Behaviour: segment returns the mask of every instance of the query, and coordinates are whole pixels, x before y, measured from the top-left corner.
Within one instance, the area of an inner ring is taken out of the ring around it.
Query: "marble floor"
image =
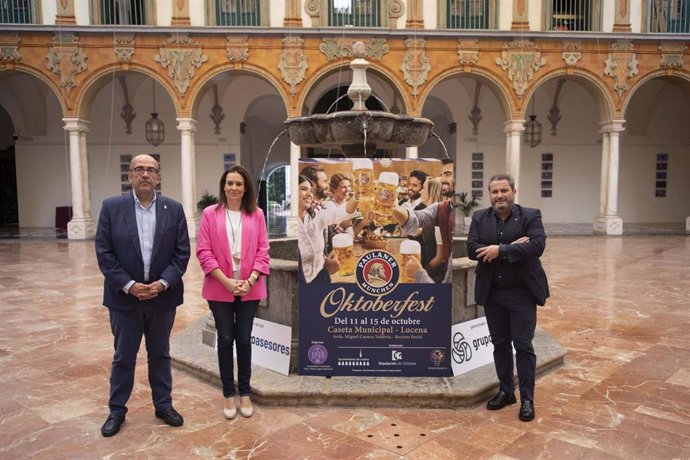
[[[549,239],[543,261],[550,279],[552,296],[545,308],[539,310],[539,324],[568,350],[564,365],[537,379],[535,420],[529,424],[518,420],[516,405],[493,413],[481,406],[458,409],[417,409],[386,407],[360,408],[258,406],[252,419],[223,420],[220,389],[174,369],[174,405],[186,417],[183,428],[170,428],[154,417],[147,380],[144,351],[140,354],[136,384],[123,430],[113,438],[102,438],[99,429],[107,414],[108,373],[112,354],[112,341],[106,309],[100,306],[102,278],[96,266],[92,241],[80,242],[61,239],[0,239],[0,458],[92,459],[137,458],[369,459],[527,459],[540,458],[663,459],[690,458],[690,236],[681,235],[609,237],[560,236]],[[179,309],[173,334],[177,334],[208,311],[200,296],[201,272],[194,258],[186,277],[186,304]]]

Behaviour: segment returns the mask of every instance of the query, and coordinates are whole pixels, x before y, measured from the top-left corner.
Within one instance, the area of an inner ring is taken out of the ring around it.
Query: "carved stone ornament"
[[[321,0],[307,0],[304,4],[304,9],[307,14],[312,18],[320,16],[321,10],[320,4]]]
[[[684,54],[687,49],[687,46],[683,44],[677,44],[662,44],[658,46],[658,48],[661,54],[660,59],[660,67],[672,67],[683,68],[683,60]]]
[[[403,14],[405,10],[402,0],[389,0],[388,5],[388,12],[389,18],[395,19],[400,18]]]
[[[535,73],[546,64],[546,59],[542,57],[535,44],[525,40],[516,40],[503,46],[501,57],[496,59],[496,64],[500,66],[503,70],[508,72],[508,77],[511,82],[516,95],[521,98],[524,94]]]
[[[167,40],[166,44],[175,45],[168,48],[162,46],[159,50],[159,54],[154,56],[154,60],[160,63],[163,68],[168,69],[169,76],[173,81],[180,95],[185,93],[196,71],[204,62],[208,61],[208,56],[205,55],[197,43],[184,34],[178,36],[174,36]]]
[[[226,36],[226,56],[230,62],[240,62],[248,60],[249,55],[248,36],[244,36]]]
[[[581,41],[562,41],[562,56],[567,66],[575,66],[581,57]]]
[[[18,50],[18,46],[21,41],[21,39],[18,34],[0,34],[0,62],[16,62],[20,61],[22,57]]]
[[[464,65],[476,65],[479,59],[479,51],[478,40],[464,40],[460,39],[458,42],[458,60],[459,64]]]
[[[71,90],[76,86],[75,79],[76,75],[86,70],[87,66],[86,61],[87,57],[83,52],[81,47],[78,42],[79,40],[77,36],[73,34],[55,34],[52,41],[57,45],[50,48],[47,57],[47,68],[54,73],[60,76],[60,86],[67,91],[68,97],[71,93]]]
[[[419,94],[418,88],[425,83],[429,72],[432,69],[425,51],[426,40],[419,38],[412,38],[404,40],[407,49],[400,68],[403,73],[404,79],[412,88],[412,94],[415,95]]]
[[[385,39],[356,39],[341,37],[325,38],[319,46],[319,50],[329,59],[353,56],[353,52],[352,47],[355,42],[360,41],[365,45],[365,58],[368,57],[376,59],[380,61],[383,55],[389,52],[390,48]]]
[[[628,88],[627,80],[638,73],[638,63],[633,45],[628,41],[622,40],[611,45],[611,50],[608,57],[605,62],[604,74],[614,79],[614,88],[618,93],[621,98]]]
[[[113,39],[114,52],[119,62],[130,62],[132,58],[134,51],[134,34],[116,34]]]
[[[284,47],[279,59],[278,67],[281,72],[283,80],[290,85],[292,95],[296,94],[296,86],[304,80],[306,71],[308,67],[307,57],[304,53],[302,48],[304,41],[301,37],[287,37],[282,40]]]

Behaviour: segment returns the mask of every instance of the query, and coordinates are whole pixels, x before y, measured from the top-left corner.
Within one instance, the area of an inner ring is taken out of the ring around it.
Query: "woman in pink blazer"
[[[197,255],[205,276],[202,291],[203,298],[207,300],[214,317],[217,331],[219,368],[225,400],[224,414],[227,419],[235,418],[237,412],[235,398],[233,351],[233,341],[237,344],[238,383],[240,400],[240,413],[247,418],[254,414],[250,397],[251,359],[251,335],[253,323],[259,301],[266,296],[266,286],[264,278],[269,272],[269,245],[264,214],[256,204],[256,194],[249,174],[242,166],[233,166],[221,176],[219,187],[219,204],[210,206],[204,209],[197,240]]]

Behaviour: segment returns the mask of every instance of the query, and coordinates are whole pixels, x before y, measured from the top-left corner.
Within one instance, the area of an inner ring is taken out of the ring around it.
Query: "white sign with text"
[[[451,329],[452,359],[452,364],[453,374],[457,376],[465,373],[482,366],[493,362],[493,346],[486,321],[486,317],[481,317],[476,319],[453,325]]]
[[[254,320],[251,339],[252,347],[252,363],[269,369],[287,376],[289,373],[289,369],[291,350],[291,327],[268,321],[256,318]],[[233,353],[236,364],[237,357],[236,346],[233,346]],[[217,351],[217,335],[215,347]]]

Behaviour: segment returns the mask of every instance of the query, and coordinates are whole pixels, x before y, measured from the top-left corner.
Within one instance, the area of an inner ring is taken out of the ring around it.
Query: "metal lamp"
[[[535,98],[533,96],[532,103],[532,115],[528,116],[531,118],[524,124],[525,130],[524,135],[525,143],[533,148],[540,144],[542,140],[542,127],[541,123],[536,120],[536,116],[534,113],[534,102]]]
[[[163,143],[165,137],[164,128],[164,123],[158,117],[155,106],[155,84],[152,78],[153,96],[153,111],[150,119],[146,121],[145,127],[146,139],[147,143],[153,146],[157,146]]]

